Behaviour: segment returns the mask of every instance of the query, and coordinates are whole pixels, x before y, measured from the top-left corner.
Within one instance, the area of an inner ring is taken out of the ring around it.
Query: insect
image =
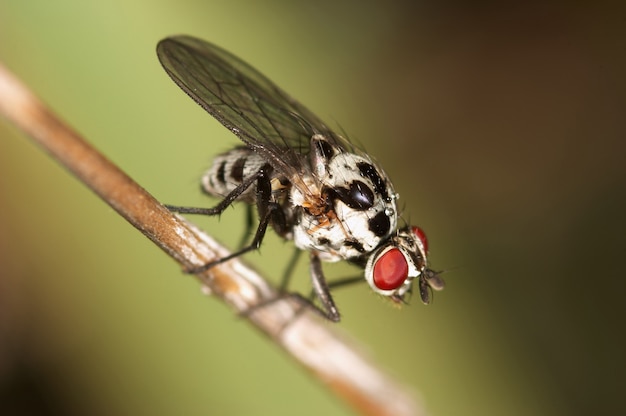
[[[322,121],[251,66],[223,49],[202,40],[188,36],[176,36],[159,41],[157,54],[164,69],[177,85],[210,114],[243,141],[244,145],[216,157],[202,179],[204,192],[224,199],[213,208],[200,208],[168,206],[172,211],[192,214],[219,215],[234,202],[241,201],[257,208],[259,223],[251,243],[232,254],[205,265],[202,270],[259,248],[269,225],[279,236],[292,241],[298,249],[308,251],[313,291],[321,305],[315,309],[333,322],[340,321],[340,315],[323,274],[321,262],[348,261],[364,269],[365,279],[375,292],[400,304],[411,291],[413,280],[417,281],[421,300],[426,304],[430,303],[431,290],[442,290],[445,284],[438,273],[430,269],[427,262],[428,242],[423,231],[415,226],[398,227],[397,195],[388,177],[373,159],[327,127]]]

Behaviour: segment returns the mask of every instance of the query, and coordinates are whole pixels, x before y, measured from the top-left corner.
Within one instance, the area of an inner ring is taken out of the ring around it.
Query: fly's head
[[[445,285],[443,280],[438,273],[428,268],[427,258],[428,250],[428,242],[425,234],[421,228],[414,226],[406,226],[399,230],[395,236],[389,239],[387,243],[380,246],[368,259],[365,270],[365,276],[366,280],[374,291],[379,294],[388,297],[395,302],[400,303],[404,302],[405,296],[412,291],[413,280],[417,279],[421,299],[424,304],[429,304],[431,299],[431,290],[441,291]]]

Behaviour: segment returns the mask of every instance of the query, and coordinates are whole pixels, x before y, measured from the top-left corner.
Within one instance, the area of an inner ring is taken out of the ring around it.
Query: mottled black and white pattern
[[[205,269],[256,248],[261,244],[266,228],[270,225],[282,237],[293,240],[297,248],[310,252],[313,287],[322,307],[321,312],[331,320],[338,321],[339,315],[321,270],[320,261],[347,260],[365,269],[365,279],[376,292],[400,303],[411,290],[413,279],[419,279],[420,295],[425,304],[430,300],[430,288],[438,290],[444,288],[442,279],[427,266],[427,243],[424,233],[416,227],[398,227],[397,195],[388,177],[377,163],[365,153],[327,127],[321,120],[256,70],[233,55],[207,42],[187,36],[178,36],[162,40],[157,47],[158,58],[169,75],[189,96],[245,143],[245,147],[239,147],[215,157],[211,166],[202,178],[204,192],[224,199],[214,208],[169,207],[176,212],[217,215],[234,202],[241,201],[256,205],[260,220],[252,243],[236,253],[207,265]]]

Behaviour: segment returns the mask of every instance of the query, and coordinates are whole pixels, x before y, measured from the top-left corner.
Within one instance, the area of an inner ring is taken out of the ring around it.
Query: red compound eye
[[[394,290],[399,288],[404,282],[408,275],[408,265],[404,256],[398,248],[392,248],[381,256],[376,262],[373,269],[373,281],[376,287],[381,290]]]
[[[425,232],[419,227],[413,225],[412,230],[412,231],[415,235],[421,242],[423,246],[425,252],[428,253],[429,249],[428,242]]]

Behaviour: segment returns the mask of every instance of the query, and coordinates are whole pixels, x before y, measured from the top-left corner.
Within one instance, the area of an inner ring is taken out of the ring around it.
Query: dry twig
[[[267,335],[313,374],[361,413],[373,415],[425,415],[413,394],[383,372],[343,337],[339,337],[337,329],[309,311],[302,311],[302,304],[289,296],[270,302],[266,301],[277,297],[275,290],[260,276],[236,259],[196,275],[204,287],[239,313],[250,311],[245,315],[251,323]],[[192,269],[227,254],[227,250],[210,237],[182,218],[174,215],[62,121],[0,64],[0,114],[15,125],[92,190],[129,222],[185,268]],[[254,307],[265,302],[264,307]]]

